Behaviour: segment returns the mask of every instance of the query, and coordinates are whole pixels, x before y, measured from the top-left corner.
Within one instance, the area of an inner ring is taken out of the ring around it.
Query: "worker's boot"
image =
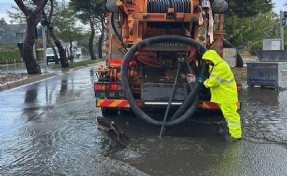
[[[226,134],[224,140],[229,143],[240,141],[242,138],[234,138],[230,136],[230,134],[227,135]]]
[[[220,122],[219,124],[219,128],[217,132],[218,134],[223,136],[228,135],[229,135],[227,124],[226,122]]]

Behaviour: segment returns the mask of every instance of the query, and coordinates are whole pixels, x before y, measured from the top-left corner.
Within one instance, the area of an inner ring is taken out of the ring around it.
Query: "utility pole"
[[[42,32],[43,48],[44,49],[43,56],[44,54],[43,58],[44,62],[44,67],[45,71],[43,72],[47,73],[48,72],[47,69],[47,64],[46,51],[47,47],[46,34],[46,30],[48,23],[48,22],[44,20],[42,21],[41,22],[42,28]]]
[[[280,11],[280,27],[281,41],[281,50],[284,50],[284,32],[283,28],[286,26],[287,12],[287,11]]]

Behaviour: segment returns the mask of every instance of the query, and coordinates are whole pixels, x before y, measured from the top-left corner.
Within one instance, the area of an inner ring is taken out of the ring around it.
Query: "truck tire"
[[[118,114],[118,109],[110,108],[101,108],[102,113],[103,117],[108,117],[117,116]]]

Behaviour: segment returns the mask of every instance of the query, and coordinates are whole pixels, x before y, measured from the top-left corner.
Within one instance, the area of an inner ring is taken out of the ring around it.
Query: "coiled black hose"
[[[190,0],[148,0],[148,4],[147,2],[148,7],[147,9],[148,13],[166,13],[168,12],[168,8],[174,8],[175,12],[188,13],[190,13],[190,6],[191,8]]]
[[[138,50],[145,46],[148,46],[155,43],[164,42],[176,42],[183,43],[194,46],[199,54],[202,55],[206,50],[206,48],[193,39],[187,37],[176,35],[161,35],[163,36],[158,36],[146,39],[143,40],[132,47],[125,56],[121,68],[121,82],[124,89],[125,96],[129,103],[133,111],[137,116],[154,125],[159,126],[163,124],[163,121],[159,121],[152,118],[145,113],[142,109],[137,106],[136,101],[133,96],[129,85],[128,76],[128,66],[134,55]],[[191,92],[189,93],[188,98],[190,98],[190,100],[187,100],[183,103],[184,108],[179,108],[180,112],[176,113],[180,115],[175,119],[171,121],[166,122],[165,126],[170,127],[178,124],[183,122],[193,115],[196,109],[198,101],[198,94],[200,87],[201,89],[200,83],[195,83],[195,85]],[[207,71],[207,67],[203,61],[199,76],[204,76]],[[186,110],[185,106],[189,106],[191,107]],[[190,101],[191,100],[194,100],[190,106]]]

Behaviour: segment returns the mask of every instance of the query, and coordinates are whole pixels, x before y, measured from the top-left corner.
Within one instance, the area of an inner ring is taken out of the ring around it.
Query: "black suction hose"
[[[146,39],[143,40],[133,46],[125,56],[121,68],[121,76],[122,86],[124,89],[125,96],[129,103],[133,111],[137,116],[154,125],[159,126],[163,124],[163,121],[159,121],[154,119],[150,117],[137,106],[136,101],[133,96],[129,85],[128,76],[128,66],[134,55],[138,50],[145,46],[147,46],[155,43],[164,42],[176,42],[183,43],[189,45],[193,45],[200,54],[203,54],[206,50],[206,48],[193,39],[187,37],[176,35],[165,35],[161,36],[158,36]],[[165,122],[167,123],[164,125],[168,127],[176,125],[186,120],[190,117],[191,117],[195,110],[198,102],[198,98],[197,97],[189,109],[181,116],[172,121]],[[196,83],[193,89],[189,94],[188,97],[191,96],[198,96],[198,91],[200,87],[199,83]],[[203,76],[207,70],[203,61],[203,65],[200,70],[200,75],[198,76]]]
[[[202,85],[191,83],[189,83],[189,86],[191,91],[188,95],[188,96],[183,103],[179,108],[173,115],[169,121],[174,121],[172,120],[176,119],[186,112],[187,109],[192,107],[190,105],[194,103],[196,101],[194,101],[199,94],[200,86]],[[207,69],[207,65],[203,62],[201,71],[202,72],[198,75],[201,76],[205,75]],[[186,61],[185,68],[185,73],[188,74],[192,74],[192,71],[190,67]]]
[[[120,42],[122,47],[123,47],[124,52],[120,51],[124,54],[128,51],[127,50],[122,41],[122,40],[121,36],[117,30],[115,24],[114,17],[116,13],[112,13],[111,18],[111,25],[113,30],[116,35],[117,38]]]
[[[114,32],[118,38],[120,40],[121,40],[120,37],[120,35],[115,26],[115,22],[114,19],[115,13],[112,13],[111,16],[111,22],[112,28],[114,31]]]
[[[162,137],[162,134],[164,130],[165,125],[169,111],[171,104],[174,94],[175,90],[178,80],[179,72],[180,72],[182,63],[180,63],[179,62],[178,67],[175,79],[173,86],[172,92],[169,100],[167,108],[165,114],[162,126],[160,132],[160,136],[158,137]]]

